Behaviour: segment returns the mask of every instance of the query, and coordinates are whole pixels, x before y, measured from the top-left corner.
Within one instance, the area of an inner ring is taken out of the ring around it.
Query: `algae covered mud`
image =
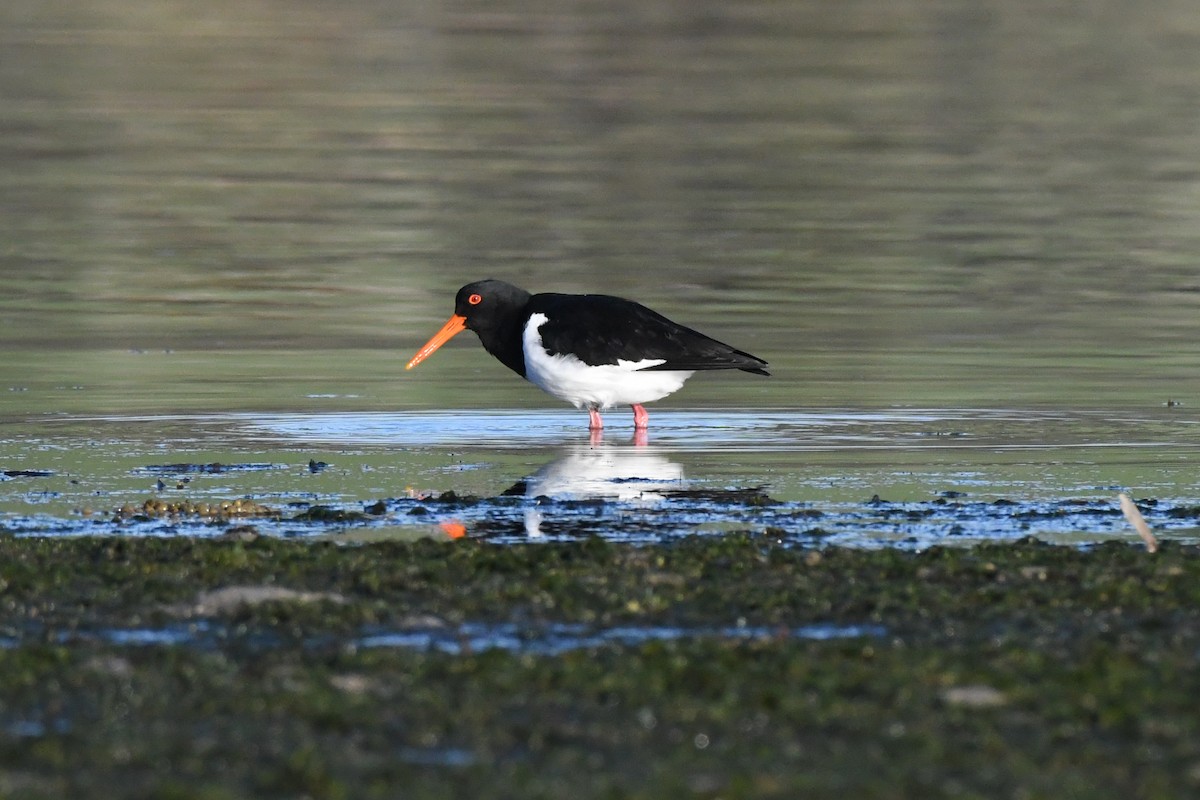
[[[0,623],[0,789],[8,797],[648,797],[1184,797],[1200,791],[1200,741],[1194,701],[1200,686],[1200,550],[1168,542],[1157,555],[1117,542],[1083,550],[1024,541],[971,548],[812,550],[785,546],[767,535],[690,536],[656,547],[581,541],[499,547],[476,541],[377,542],[352,546],[268,538],[0,537],[4,595]]]

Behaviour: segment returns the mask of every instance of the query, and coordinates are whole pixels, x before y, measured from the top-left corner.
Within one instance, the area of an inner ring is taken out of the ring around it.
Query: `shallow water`
[[[646,444],[614,425],[596,442],[583,429],[587,417],[574,412],[513,411],[68,417],[9,427],[12,435],[0,442],[1,462],[24,465],[0,483],[0,523],[16,534],[220,535],[238,524],[265,534],[363,540],[447,535],[443,523],[461,523],[468,534],[503,543],[594,535],[645,543],[738,530],[764,533],[794,544],[921,547],[1033,536],[1079,544],[1115,538],[1138,541],[1118,510],[1118,491],[1143,499],[1146,518],[1166,536],[1190,540],[1195,534],[1193,460],[1200,428],[1170,409],[1147,413],[921,409],[838,411],[721,412],[709,410],[659,412]],[[265,510],[248,516],[143,511],[145,502],[216,504],[247,497]]]
[[[714,639],[733,642],[803,639],[821,641],[846,638],[876,638],[885,635],[886,629],[878,625],[850,625],[816,624],[797,627],[773,627],[739,624],[717,628],[630,625],[605,627],[569,623],[530,624],[474,622],[451,626],[437,620],[419,620],[403,628],[365,630],[359,638],[345,643],[348,648],[398,648],[433,651],[455,655],[466,655],[495,650],[553,656],[576,650],[610,646],[629,646],[689,639]],[[60,635],[58,642],[65,643],[81,640],[100,641],[123,647],[206,646],[230,635],[229,626],[202,620],[159,628],[108,629]],[[2,638],[0,648],[21,646],[20,639]],[[273,643],[259,636],[258,646],[268,646]]]

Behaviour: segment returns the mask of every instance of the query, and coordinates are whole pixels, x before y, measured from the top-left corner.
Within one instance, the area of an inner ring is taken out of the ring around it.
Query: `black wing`
[[[677,323],[636,302],[605,295],[538,294],[533,297],[528,307],[529,313],[544,313],[548,319],[539,330],[543,345],[551,355],[573,354],[589,365],[615,364],[620,360],[664,359],[664,363],[645,369],[652,370],[701,370],[736,369],[769,376],[765,361]]]

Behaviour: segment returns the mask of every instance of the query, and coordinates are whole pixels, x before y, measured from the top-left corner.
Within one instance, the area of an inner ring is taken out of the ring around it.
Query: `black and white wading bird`
[[[733,369],[769,376],[765,361],[670,320],[637,302],[607,295],[533,294],[499,280],[484,280],[463,286],[456,295],[454,315],[413,357],[405,368],[412,369],[463,329],[474,330],[486,350],[506,366],[551,395],[589,412],[592,432],[603,429],[600,411],[616,405],[631,405],[636,429],[644,432],[649,418],[643,405],[676,392],[695,371]]]

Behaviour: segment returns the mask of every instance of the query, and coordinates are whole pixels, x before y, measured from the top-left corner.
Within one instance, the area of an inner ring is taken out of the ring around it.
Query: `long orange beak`
[[[451,338],[466,328],[466,317],[455,314],[444,325],[412,358],[405,368],[410,370],[433,353]]]

